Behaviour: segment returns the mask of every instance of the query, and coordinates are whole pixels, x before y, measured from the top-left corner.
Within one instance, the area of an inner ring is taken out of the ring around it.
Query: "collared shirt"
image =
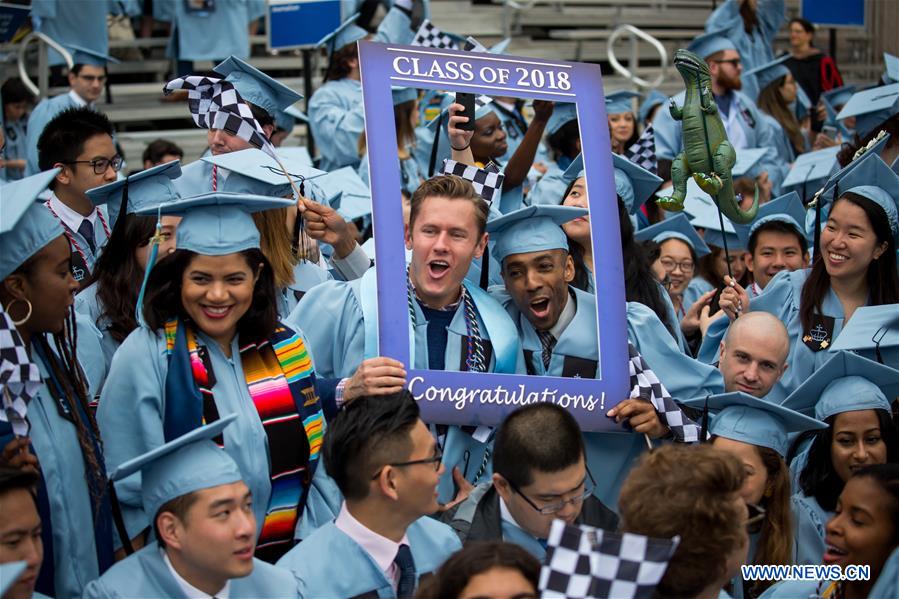
[[[549,331],[558,342],[567,327],[571,322],[575,316],[576,312],[576,299],[569,291],[566,303],[556,323]]]
[[[86,216],[82,215],[65,204],[53,193],[50,199],[50,206],[62,222],[73,232],[77,232],[83,220],[87,218],[94,227],[96,238],[96,227],[98,223],[97,212],[98,210],[95,206],[90,215]]]
[[[213,595],[207,593],[196,588],[183,578],[179,574],[174,568],[164,549],[159,548],[162,557],[171,574],[188,599],[229,599],[230,587],[230,580],[227,581],[222,589]]]
[[[398,552],[400,545],[404,544],[411,547],[407,536],[405,536],[397,543],[370,530],[351,515],[344,501],[335,522],[335,526],[346,534],[369,554],[391,583],[392,587],[396,591],[398,580],[399,570],[394,561]]]
[[[750,297],[757,297],[762,294],[763,290],[756,282],[752,282],[748,289]]]
[[[78,107],[91,106],[92,108],[93,104],[89,103],[78,95],[74,90],[69,90],[68,95],[72,100]]]
[[[515,520],[510,511],[504,501],[500,495],[499,499],[501,520],[502,520],[511,524],[522,530],[526,530]]]
[[[730,91],[723,96],[714,96],[729,140],[732,146],[736,149],[742,149],[748,147],[747,135],[746,129],[748,125],[743,115],[743,107],[734,91]]]

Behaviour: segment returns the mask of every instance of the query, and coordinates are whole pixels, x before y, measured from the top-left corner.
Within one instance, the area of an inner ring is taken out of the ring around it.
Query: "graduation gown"
[[[527,197],[529,205],[560,205],[564,198],[564,193],[567,188],[568,182],[563,178],[564,170],[556,161],[552,161],[547,164],[547,170],[529,192]]]
[[[364,111],[362,103],[362,87],[360,81],[346,78],[327,82],[316,90],[310,99],[308,108],[309,126],[321,157],[319,168],[329,171],[346,166],[358,167],[359,161],[358,147],[360,135],[364,132]],[[377,32],[373,37],[373,41],[409,44],[415,35],[410,29],[411,21],[406,13],[394,7],[387,14],[380,24]]]
[[[187,3],[182,1],[154,3],[154,10],[157,4],[170,4],[163,20],[172,20],[173,26],[166,55],[184,61],[196,61],[203,60],[220,61],[232,55],[245,60],[250,56],[250,45],[248,31],[249,24],[265,14],[265,0],[216,0],[212,11],[192,12],[187,10]]]
[[[58,599],[80,598],[86,584],[100,575],[92,514],[93,508],[88,485],[85,476],[85,464],[74,424],[63,417],[47,386],[44,382],[34,398],[28,405],[28,420],[30,424],[31,447],[39,462],[45,491],[49,505],[49,522],[45,522],[48,514],[40,514],[45,521],[44,528],[52,531],[52,555],[48,548],[44,555],[45,569],[53,568],[55,595]],[[7,423],[0,423],[0,448],[13,439],[12,431]],[[38,356],[33,356],[45,382],[48,375],[46,367]]]
[[[79,231],[70,229],[62,219],[57,217],[61,225],[65,230],[72,252],[72,272],[75,279],[82,285],[88,281],[94,270],[98,256],[110,239],[102,222],[105,220],[110,233],[115,222],[109,217],[105,206],[101,206],[96,209],[99,215],[94,222],[94,240],[96,251],[92,251],[86,239]],[[44,204],[50,209],[49,201]]]
[[[27,121],[21,117],[18,121],[8,122],[4,123],[5,143],[6,143],[3,154],[6,160],[25,160],[27,157],[27,138],[26,125]],[[7,181],[14,181],[23,178],[24,174],[24,169],[16,169],[5,167],[0,170],[0,175]]]
[[[822,508],[814,497],[808,497],[800,491],[792,496],[791,500],[794,528],[794,563],[798,565],[810,564],[814,565],[821,564],[825,548],[825,528],[829,519],[833,516],[833,512],[826,511]]]
[[[403,159],[399,159],[399,165],[402,189],[411,196],[421,183],[425,177],[420,168],[419,163],[410,152],[414,149],[409,147],[410,153],[410,157]],[[357,172],[365,184],[370,186],[370,179],[369,170],[368,155],[366,152],[362,157],[357,168]]]
[[[123,599],[131,597],[165,597],[173,599],[188,599],[179,583],[172,575],[170,569],[164,560],[157,543],[153,542],[116,564],[100,578],[89,583],[83,595],[84,599]],[[297,597],[296,582],[287,571],[254,558],[252,573],[247,577],[230,579],[229,597],[233,599],[245,598],[252,599],[263,597]]]
[[[75,108],[79,106],[69,93],[64,93],[57,96],[41,100],[32,111],[28,119],[26,132],[26,166],[25,177],[41,172],[39,165],[37,144],[40,136],[48,123],[59,114],[68,108]],[[103,39],[107,39],[105,19],[104,15],[103,24]]]
[[[112,359],[120,344],[109,333],[110,321],[102,315],[103,308],[97,295],[97,284],[93,283],[75,296],[75,305],[76,323],[79,328],[79,343],[78,350],[79,360],[87,372],[99,373],[102,377],[96,388],[100,388],[111,365]],[[86,346],[82,345],[82,340],[89,336],[95,341]],[[96,375],[88,374],[89,378],[94,378]]]
[[[360,545],[338,528],[332,521],[317,530],[304,541],[292,549],[277,562],[278,567],[289,570],[297,581],[300,597],[311,599],[343,599],[361,597],[395,598],[396,594],[391,583],[375,561]],[[428,517],[422,517],[411,524],[406,531],[416,570],[416,587],[422,578],[438,569],[446,559],[462,547],[454,531],[444,524]]]
[[[71,44],[83,47],[101,55],[107,55],[109,51],[107,21],[107,13],[112,12],[112,2],[104,0],[32,0],[31,7],[32,18],[40,23],[34,29],[43,33],[64,46]],[[50,66],[65,64],[62,56],[50,47],[48,57]]]

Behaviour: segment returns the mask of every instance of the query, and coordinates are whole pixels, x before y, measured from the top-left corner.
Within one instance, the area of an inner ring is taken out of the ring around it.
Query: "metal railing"
[[[73,58],[67,49],[51,38],[40,32],[31,32],[21,43],[18,53],[18,59],[17,63],[19,76],[28,89],[40,99],[46,96],[49,89],[49,77],[50,73],[47,46],[51,47],[62,55],[69,70],[73,65]],[[36,86],[28,75],[25,64],[27,49],[32,41],[37,41],[39,45],[38,56],[38,85]]]
[[[666,77],[669,62],[667,50],[660,41],[651,35],[632,25],[624,24],[616,28],[609,37],[607,41],[607,53],[609,62],[615,71],[639,87],[646,89],[659,87]],[[660,54],[661,72],[653,81],[648,81],[637,75],[639,64],[638,41],[642,39],[650,44]],[[630,44],[630,55],[627,68],[620,63],[615,54],[614,47],[618,39],[625,34],[629,34]]]

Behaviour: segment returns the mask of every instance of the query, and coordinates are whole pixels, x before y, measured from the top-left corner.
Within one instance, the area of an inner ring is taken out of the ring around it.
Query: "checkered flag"
[[[459,47],[453,38],[435,26],[429,20],[425,19],[419,28],[413,40],[411,45],[431,48],[459,50]]]
[[[629,343],[629,369],[631,389],[631,398],[639,398],[651,402],[659,415],[670,430],[676,441],[687,443],[699,442],[701,427],[690,419],[686,415],[674,401],[666,389],[633,345]]]
[[[461,163],[450,159],[445,159],[442,173],[448,175],[454,175],[462,178],[472,183],[475,190],[488,204],[492,203],[494,196],[498,195],[501,189],[504,178],[503,174],[474,166]]]
[[[636,142],[629,148],[625,151],[625,157],[633,163],[657,175],[657,159],[655,151],[655,144],[653,128],[650,122],[646,127]]]
[[[21,337],[7,312],[0,305],[0,389],[2,389],[2,410],[0,410],[0,422],[9,422],[15,435],[24,436],[28,434],[29,425],[26,419],[27,405],[37,393],[42,381],[39,369],[31,360]]]
[[[462,49],[465,51],[486,53],[490,51],[473,37],[469,36],[466,40],[464,45]]]
[[[246,141],[253,146],[264,151],[277,160],[274,148],[266,137],[262,128],[253,116],[249,106],[230,82],[217,78],[201,76],[189,76],[174,79],[165,84],[163,94],[168,95],[177,90],[187,90],[189,109],[197,126],[206,129],[221,129]]]
[[[650,598],[665,572],[667,565],[679,542],[679,536],[669,540],[652,538],[631,533],[620,534],[582,525],[568,525],[560,520],[554,520],[549,535],[545,565],[541,569],[539,585],[542,597],[578,599],[605,599]]]

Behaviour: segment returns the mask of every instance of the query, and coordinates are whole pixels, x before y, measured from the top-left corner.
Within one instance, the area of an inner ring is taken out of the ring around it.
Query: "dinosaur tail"
[[[733,222],[739,224],[746,224],[752,221],[757,215],[759,204],[759,190],[758,185],[755,185],[754,197],[752,206],[746,211],[741,210],[739,205],[741,197],[735,196],[732,184],[730,184],[719,194],[722,199],[719,203],[719,207],[722,213],[726,216]]]

